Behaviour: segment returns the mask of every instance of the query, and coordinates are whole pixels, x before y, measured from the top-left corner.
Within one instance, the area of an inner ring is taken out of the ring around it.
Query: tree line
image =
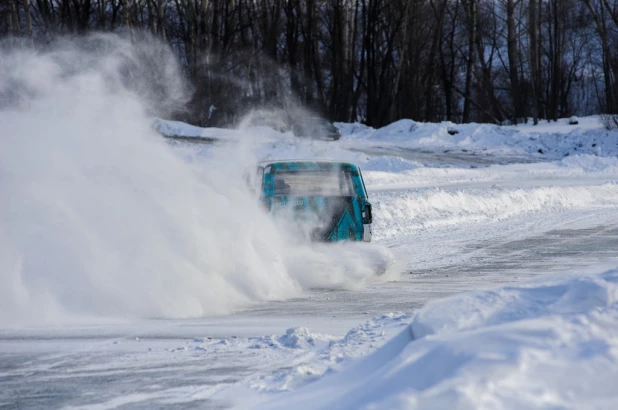
[[[289,112],[291,107],[303,106],[334,121],[361,121],[376,128],[405,117],[420,121],[489,122],[495,123],[549,120],[567,116],[600,113],[618,114],[618,0],[63,0],[0,0],[0,35],[7,41],[25,40],[34,47],[45,47],[57,37],[92,32],[148,32],[170,46],[194,92],[182,119],[201,125],[231,125],[252,109],[263,108]]]

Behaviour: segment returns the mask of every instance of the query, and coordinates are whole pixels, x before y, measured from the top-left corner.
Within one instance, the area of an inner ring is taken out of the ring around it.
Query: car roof
[[[265,167],[272,166],[277,170],[326,170],[339,169],[343,167],[350,167],[355,169],[359,168],[355,164],[332,160],[304,160],[297,159],[293,160],[273,160],[260,162],[256,165]]]

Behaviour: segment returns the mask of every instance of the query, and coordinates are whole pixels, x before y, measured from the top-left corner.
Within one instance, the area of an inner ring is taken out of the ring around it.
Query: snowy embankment
[[[570,125],[567,119],[560,119],[555,122],[543,121],[536,126],[531,123],[505,126],[472,123],[468,124],[455,124],[450,122],[434,123],[422,123],[411,120],[401,120],[377,129],[357,123],[335,123],[342,132],[342,138],[338,146],[348,148],[355,146],[366,147],[376,146],[393,148],[423,149],[439,152],[474,152],[488,154],[514,154],[530,156],[536,160],[555,160],[574,155],[589,155],[614,157],[618,155],[618,132],[604,130],[599,116],[581,117],[577,125]],[[267,127],[251,127],[241,130],[196,127],[179,121],[169,121],[154,118],[153,127],[163,135],[175,137],[214,139],[227,141],[245,139],[249,136],[256,137],[261,141],[280,142],[270,147],[278,153],[292,155],[304,153],[296,148],[286,149],[285,144],[298,139],[289,132],[280,133]],[[401,159],[396,157],[376,163],[395,171],[401,170],[396,163]],[[338,154],[340,147],[332,147]]]
[[[487,291],[466,294],[433,302],[415,314],[409,326],[374,353],[352,364],[342,371],[325,377],[295,392],[282,394],[269,403],[259,403],[257,409],[342,409],[514,408],[614,408],[618,399],[618,269],[600,273],[577,275],[573,274]]]
[[[373,204],[379,215],[375,220],[375,240],[382,240],[423,231],[457,227],[465,224],[483,224],[520,218],[532,215],[557,213],[568,210],[614,209],[618,203],[618,188],[615,183],[606,183],[601,185],[589,186],[571,186],[563,187],[557,186],[507,189],[497,186],[489,189],[475,190],[414,189],[403,192],[381,192],[373,198]]]
[[[474,151],[482,151],[492,153],[513,153],[531,155],[538,159],[560,159],[566,156],[584,154],[604,156],[616,156],[618,152],[618,133],[603,129],[600,119],[595,116],[580,118],[578,125],[569,125],[567,119],[560,119],[556,122],[541,122],[537,127],[530,124],[521,124],[514,126],[502,126],[487,124],[456,124],[448,122],[438,123],[421,123],[410,120],[401,120],[376,130],[360,124],[336,123],[348,140],[375,143],[388,146],[431,149]]]

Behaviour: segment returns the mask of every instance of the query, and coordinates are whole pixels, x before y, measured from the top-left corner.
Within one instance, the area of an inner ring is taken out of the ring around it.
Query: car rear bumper
[[[363,227],[363,233],[362,240],[365,242],[370,242],[372,238],[372,233],[371,224],[364,224]]]

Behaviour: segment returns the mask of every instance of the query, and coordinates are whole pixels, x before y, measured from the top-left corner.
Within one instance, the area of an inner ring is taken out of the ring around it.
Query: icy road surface
[[[378,282],[353,290],[313,290],[293,299],[260,303],[231,315],[182,320],[157,319],[134,322],[54,327],[0,329],[0,406],[7,408],[114,408],[127,405],[133,408],[220,408],[249,406],[252,397],[233,397],[226,389],[240,384],[256,394],[293,389],[318,378],[330,368],[334,369],[379,347],[411,321],[410,314],[431,300],[454,294],[517,282],[545,273],[565,271],[609,261],[618,262],[618,190],[614,184],[617,176],[612,166],[601,166],[585,172],[581,166],[548,164],[516,164],[479,168],[423,168],[397,173],[365,171],[375,211],[375,242],[389,248],[395,255],[401,273],[386,283]]]

